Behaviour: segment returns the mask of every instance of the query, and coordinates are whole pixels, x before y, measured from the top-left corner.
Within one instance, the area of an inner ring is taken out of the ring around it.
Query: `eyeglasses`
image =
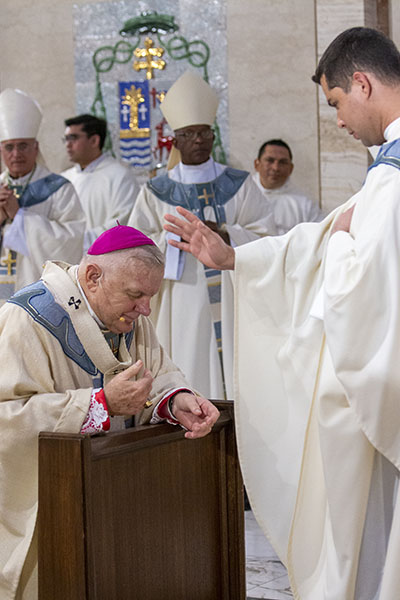
[[[65,135],[62,139],[62,141],[64,144],[68,142],[74,142],[78,140],[79,138],[84,137],[88,137],[86,133],[81,133],[83,134],[71,134]]]
[[[215,132],[211,129],[204,129],[202,130],[190,130],[186,132],[180,132],[175,134],[175,137],[180,138],[178,137],[182,138],[187,141],[194,141],[198,136],[202,139],[207,140],[212,138]]]
[[[19,142],[14,144],[10,143],[6,143],[1,145],[2,150],[9,154],[11,154],[14,150],[15,148],[18,152],[22,153],[25,153],[32,149],[35,143],[23,142]]]

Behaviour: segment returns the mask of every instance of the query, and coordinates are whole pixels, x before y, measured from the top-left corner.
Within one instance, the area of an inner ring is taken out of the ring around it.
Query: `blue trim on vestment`
[[[400,139],[397,139],[392,142],[382,147],[381,148],[374,162],[369,166],[368,171],[381,164],[385,164],[400,169]]]
[[[204,208],[211,207],[214,211],[217,224],[221,225],[226,222],[224,205],[236,194],[248,176],[249,172],[227,167],[214,181],[197,184],[185,184],[172,180],[166,175],[161,175],[149,180],[147,183],[149,190],[160,200],[172,206],[181,206],[190,211],[204,221]]]
[[[22,195],[18,200],[20,207],[25,208],[38,204],[46,200],[54,193],[64,185],[70,182],[65,177],[51,172],[50,174],[34,182],[29,184]]]
[[[97,374],[98,370],[87,354],[76,333],[68,314],[55,300],[53,296],[46,286],[43,281],[39,281],[22,289],[12,296],[8,301],[21,307],[37,322],[50,332],[59,342],[65,355],[75,362],[78,366],[92,376]]]
[[[125,334],[124,333],[125,338],[125,342],[128,352],[130,349],[130,348],[133,338],[135,330],[136,324],[135,322],[131,331]]]

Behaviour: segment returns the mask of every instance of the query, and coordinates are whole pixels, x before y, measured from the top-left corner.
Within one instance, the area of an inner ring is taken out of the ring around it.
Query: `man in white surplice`
[[[0,177],[0,306],[17,290],[39,278],[45,261],[49,259],[55,259],[76,262],[81,259],[83,248],[83,237],[85,225],[84,214],[77,196],[72,185],[63,177],[48,170],[40,155],[37,137],[42,118],[42,112],[36,101],[22,91],[7,88],[0,95],[0,145],[2,160],[6,167]]]
[[[166,268],[164,281],[153,303],[152,317],[160,341],[194,387],[198,386],[208,398],[233,398],[232,372],[233,348],[233,289],[229,274],[206,268],[191,256],[187,256],[166,244],[166,233],[163,229],[164,214],[175,210],[179,205],[188,208],[232,246],[237,246],[275,232],[273,217],[261,194],[248,172],[230,168],[215,162],[211,156],[214,134],[210,126],[214,123],[218,104],[218,97],[212,88],[199,76],[187,70],[170,88],[161,105],[161,110],[169,125],[175,132],[174,145],[170,157],[168,174],[152,178],[141,190],[128,223],[152,238],[162,250],[166,250]]]
[[[86,216],[86,228],[84,242],[85,251],[101,233],[110,228],[115,226],[117,220],[120,225],[126,225],[139,191],[139,187],[132,167],[119,161],[108,152],[103,151],[107,133],[107,121],[90,114],[82,114],[65,120],[66,126],[64,140],[69,159],[76,164],[62,173],[74,185]]]
[[[322,220],[323,214],[316,203],[294,186],[291,177],[294,168],[292,152],[288,144],[280,139],[270,139],[262,144],[259,150],[258,155],[254,162],[255,173],[253,175],[253,179],[269,204],[273,213],[278,234],[284,234],[300,222],[318,222]]]
[[[183,250],[188,250],[211,267],[235,270],[236,313],[235,318],[235,409],[239,451],[246,488],[257,519],[287,567],[294,596],[301,600],[392,600],[400,595],[400,489],[398,484],[400,465],[400,264],[400,54],[391,40],[375,30],[357,26],[340,34],[323,54],[312,80],[321,85],[330,106],[337,110],[337,123],[366,146],[383,144],[359,192],[319,223],[300,224],[285,235],[261,240],[232,249],[187,211],[177,209],[186,220],[170,216],[166,228],[182,236],[187,242],[170,242]]]

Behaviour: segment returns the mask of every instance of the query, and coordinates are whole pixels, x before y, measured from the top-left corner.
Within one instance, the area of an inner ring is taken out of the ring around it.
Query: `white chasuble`
[[[400,154],[398,147],[387,146],[387,155],[371,167],[362,190],[319,224],[301,224],[282,237],[264,239],[236,249],[235,398],[236,424],[241,464],[247,490],[258,521],[287,567],[294,596],[298,600],[392,600],[398,597],[400,586],[400,510],[398,484],[400,464],[400,343],[400,228],[400,172],[391,156]],[[338,232],[329,237],[334,218],[355,203],[350,233]],[[322,293],[323,309],[320,318],[316,318],[315,300]]]
[[[189,386],[159,344],[150,321],[142,316],[136,321],[134,334],[126,334],[121,340],[118,355],[114,356],[98,325],[89,312],[76,283],[76,268],[63,263],[47,263],[41,280],[19,292],[0,309],[0,361],[3,367],[0,371],[0,516],[0,598],[5,600],[14,599],[35,600],[37,596],[36,579],[36,541],[35,527],[37,511],[38,465],[38,435],[40,431],[79,433],[88,412],[94,379],[101,377],[103,385],[138,359],[152,372],[154,380],[150,398],[156,403],[171,389]],[[148,408],[138,418],[138,422],[149,422],[153,408]],[[20,588],[27,583],[24,594]]]

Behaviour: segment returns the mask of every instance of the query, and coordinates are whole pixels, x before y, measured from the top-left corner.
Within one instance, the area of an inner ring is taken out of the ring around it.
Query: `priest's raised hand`
[[[183,208],[178,206],[176,211],[185,218],[181,219],[171,214],[166,214],[165,219],[168,223],[164,225],[164,229],[181,237],[182,241],[169,240],[168,243],[173,246],[190,253],[207,266],[220,270],[225,270],[234,269],[235,259],[235,253],[233,248],[229,245],[225,243],[219,234],[213,231],[191,212]]]

